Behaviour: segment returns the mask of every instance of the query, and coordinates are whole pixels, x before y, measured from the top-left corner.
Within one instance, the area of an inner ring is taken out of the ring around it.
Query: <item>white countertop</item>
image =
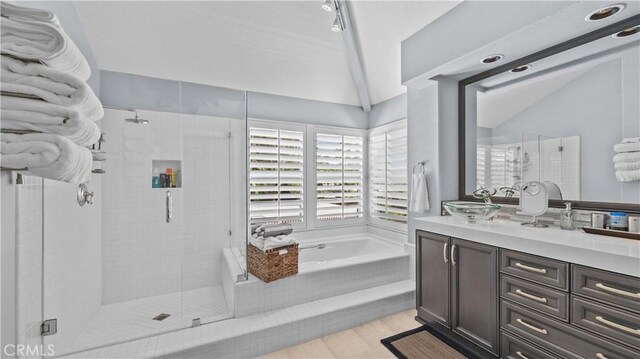
[[[559,228],[533,228],[521,226],[518,222],[499,220],[470,224],[451,216],[439,216],[437,217],[425,217],[415,219],[416,229],[427,231],[476,242],[537,255],[623,274],[640,277],[640,241],[585,233],[581,230],[571,231],[566,231]]]

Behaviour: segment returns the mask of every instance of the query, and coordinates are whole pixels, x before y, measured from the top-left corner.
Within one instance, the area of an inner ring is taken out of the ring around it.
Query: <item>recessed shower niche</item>
[[[182,161],[178,160],[152,160],[151,173],[151,182],[152,188],[182,188]]]

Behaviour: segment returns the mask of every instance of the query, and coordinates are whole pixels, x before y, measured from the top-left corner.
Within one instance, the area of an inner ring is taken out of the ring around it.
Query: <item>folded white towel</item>
[[[0,81],[0,90],[8,92],[32,95],[52,104],[71,107],[78,110],[83,116],[92,121],[100,120],[104,115],[104,111],[102,105],[91,89],[85,82],[74,76],[35,62],[25,62],[2,54],[0,65],[1,72]]]
[[[419,173],[414,173],[412,177],[412,184],[410,196],[409,211],[421,213],[426,211],[430,209],[427,184],[425,174],[421,172]]]
[[[254,235],[250,237],[249,242],[256,247],[264,251],[271,249],[283,247],[289,245],[295,244],[296,240],[292,237],[288,235],[284,235],[273,237],[264,237]]]
[[[55,22],[43,22],[13,18],[3,18],[0,27],[0,46],[2,53],[26,60],[39,61],[55,69],[74,75],[83,81],[87,80],[91,74],[89,64],[76,45],[67,35],[59,24]]]
[[[640,142],[623,142],[614,145],[614,151],[617,153],[631,152],[635,152],[640,151]]]
[[[0,2],[0,13],[5,17],[13,19],[17,19],[33,21],[48,22],[54,24],[59,24],[59,21],[54,13],[50,11],[42,9],[20,6],[13,4],[5,2]]]
[[[640,170],[633,170],[629,171],[616,171],[615,174],[617,180],[621,182],[623,182],[640,181]]]
[[[640,161],[635,161],[637,162],[619,162],[614,164],[614,169],[618,171],[623,171],[640,170]]]
[[[622,143],[629,143],[640,142],[640,137],[635,137],[633,138],[623,138],[621,142]]]
[[[23,135],[7,134],[1,134],[0,152],[2,156],[0,162],[3,167],[19,169],[26,168],[30,174],[47,178],[76,184],[86,182],[90,179],[92,164],[92,155],[88,149],[77,145],[62,136],[47,134],[27,134]]]
[[[640,160],[640,152],[622,152],[624,153],[620,153],[616,154],[613,158],[613,162],[615,163],[630,162],[639,162]]]
[[[100,130],[97,125],[80,114],[78,111],[68,107],[51,104],[44,101],[10,96],[2,96],[0,103],[0,107],[2,111],[2,121],[1,126],[5,129],[28,130],[56,134],[66,137],[78,145],[88,146],[97,142],[100,137]]]

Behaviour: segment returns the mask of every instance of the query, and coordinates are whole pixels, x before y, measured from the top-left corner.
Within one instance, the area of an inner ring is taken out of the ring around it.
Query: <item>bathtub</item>
[[[368,234],[355,235],[342,237],[335,237],[301,241],[299,255],[299,273],[369,262],[396,257],[404,255],[403,247],[399,244]]]

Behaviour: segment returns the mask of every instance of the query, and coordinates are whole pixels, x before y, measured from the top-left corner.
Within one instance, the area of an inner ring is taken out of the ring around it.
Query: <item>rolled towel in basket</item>
[[[84,82],[91,76],[91,70],[87,61],[76,45],[67,35],[57,21],[47,22],[28,20],[14,16],[12,17],[3,17],[0,27],[0,47],[3,53],[22,59],[41,62],[50,67],[74,75]]]
[[[2,119],[1,125],[3,129],[26,130],[56,134],[66,137],[78,145],[87,146],[91,145],[97,142],[100,137],[100,130],[96,124],[85,117],[78,111],[69,107],[51,104],[40,100],[22,98],[10,96],[2,96],[0,103]]]
[[[92,121],[100,120],[104,115],[104,109],[92,90],[85,82],[74,76],[38,63],[22,61],[2,54],[1,65],[0,87],[1,91],[35,96],[51,104],[72,107],[80,112],[83,116]]]
[[[273,237],[281,235],[287,235],[293,233],[293,228],[291,224],[287,223],[277,223],[275,224],[265,224],[259,227],[256,231],[257,234],[264,237]]]
[[[62,136],[47,134],[29,134],[19,135],[6,133],[0,135],[0,150],[1,154],[0,163],[3,167],[17,169],[26,168],[30,174],[47,178],[76,184],[86,182],[90,179],[92,164],[92,155],[88,149],[77,145]]]
[[[283,247],[289,245],[295,244],[296,242],[294,238],[290,236],[286,235],[281,235],[274,237],[265,237],[264,241],[264,245],[262,249],[265,251],[271,249]]]

